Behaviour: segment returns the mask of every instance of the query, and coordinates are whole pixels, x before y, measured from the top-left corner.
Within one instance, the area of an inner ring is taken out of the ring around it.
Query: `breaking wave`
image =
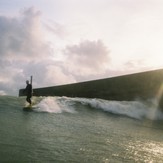
[[[68,98],[54,97],[46,97],[42,99],[38,104],[34,105],[35,109],[36,107],[35,111],[40,112],[58,113],[67,112],[71,113],[75,113],[75,109],[72,107],[71,107],[70,103],[71,103],[71,99]],[[67,104],[67,100],[65,99],[69,99],[70,102],[68,103]]]
[[[77,113],[78,111],[78,106],[87,106],[87,107],[96,109],[110,113],[118,115],[121,115],[137,119],[141,119],[145,118],[153,120],[163,120],[163,113],[159,110],[155,106],[152,102],[148,103],[146,103],[139,101],[111,101],[99,99],[78,98],[61,97],[44,97],[35,106],[37,109],[34,111],[40,112],[59,113],[67,112],[72,113]]]

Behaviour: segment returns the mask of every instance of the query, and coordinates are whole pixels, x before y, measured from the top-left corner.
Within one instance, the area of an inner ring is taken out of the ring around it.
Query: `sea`
[[[14,162],[19,163],[27,162],[49,163],[47,162],[62,163],[119,163],[123,162],[128,163],[163,163],[163,114],[152,102],[134,101],[111,101],[100,99],[57,97],[32,97],[33,104],[33,110],[28,111],[24,111],[23,108],[25,105],[25,97],[5,96],[0,96],[0,163],[7,162]]]

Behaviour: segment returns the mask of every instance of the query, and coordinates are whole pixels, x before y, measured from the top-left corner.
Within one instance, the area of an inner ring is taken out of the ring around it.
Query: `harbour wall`
[[[75,97],[94,98],[98,98],[108,100],[129,101],[138,99],[139,100],[144,100],[151,99],[155,98],[159,100],[159,107],[163,107],[162,89],[163,79],[163,69],[158,69],[160,70],[156,70],[126,75],[115,77],[108,78],[83,82],[64,85],[48,87],[40,88],[33,89],[33,95],[36,96],[60,96]],[[23,89],[19,89],[19,96],[23,96]]]

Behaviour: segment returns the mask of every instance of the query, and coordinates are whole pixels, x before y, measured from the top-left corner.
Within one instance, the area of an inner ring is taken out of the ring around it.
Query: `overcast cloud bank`
[[[18,17],[12,17],[0,16],[0,58],[0,94],[2,95],[6,94],[15,95],[18,93],[19,88],[25,87],[25,80],[29,78],[32,74],[34,77],[34,81],[33,83],[34,87],[38,87],[64,84],[92,79],[101,74],[104,74],[110,63],[109,50],[104,44],[102,40],[84,40],[74,45],[67,45],[61,52],[64,57],[60,60],[55,60],[55,51],[51,47],[49,43],[46,38],[46,33],[49,27],[41,22],[41,17],[42,13],[34,8],[33,7],[22,10]],[[63,27],[56,23],[50,30],[55,35],[62,35],[61,30],[64,33]],[[60,26],[62,29],[58,30]],[[48,28],[45,30],[43,29]]]

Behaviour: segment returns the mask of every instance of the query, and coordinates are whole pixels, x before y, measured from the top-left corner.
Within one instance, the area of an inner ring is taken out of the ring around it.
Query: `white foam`
[[[157,109],[156,105],[153,104],[155,103],[145,103],[138,101],[111,101],[99,99],[76,98],[61,97],[44,97],[35,107],[39,109],[35,110],[41,112],[58,113],[67,112],[71,113],[75,113],[77,108],[76,109],[76,104],[79,103],[82,105],[88,105],[96,109],[100,109],[104,111],[119,115],[122,115],[137,119],[147,118],[153,120],[163,120],[163,113],[159,110]]]
[[[43,98],[37,105],[34,106],[37,108],[36,111],[41,112],[57,113],[67,112],[74,113],[75,111],[65,103],[62,102],[62,104],[59,100],[59,98],[55,97],[47,97]]]
[[[152,103],[153,102],[148,103],[144,103],[139,101],[111,101],[99,99],[92,99],[76,98],[76,101],[80,102],[83,104],[88,104],[92,107],[99,109],[101,109],[107,112],[114,113],[112,114],[124,115],[133,118],[138,119],[147,118],[153,120],[163,120],[163,113],[155,106],[158,106]]]

